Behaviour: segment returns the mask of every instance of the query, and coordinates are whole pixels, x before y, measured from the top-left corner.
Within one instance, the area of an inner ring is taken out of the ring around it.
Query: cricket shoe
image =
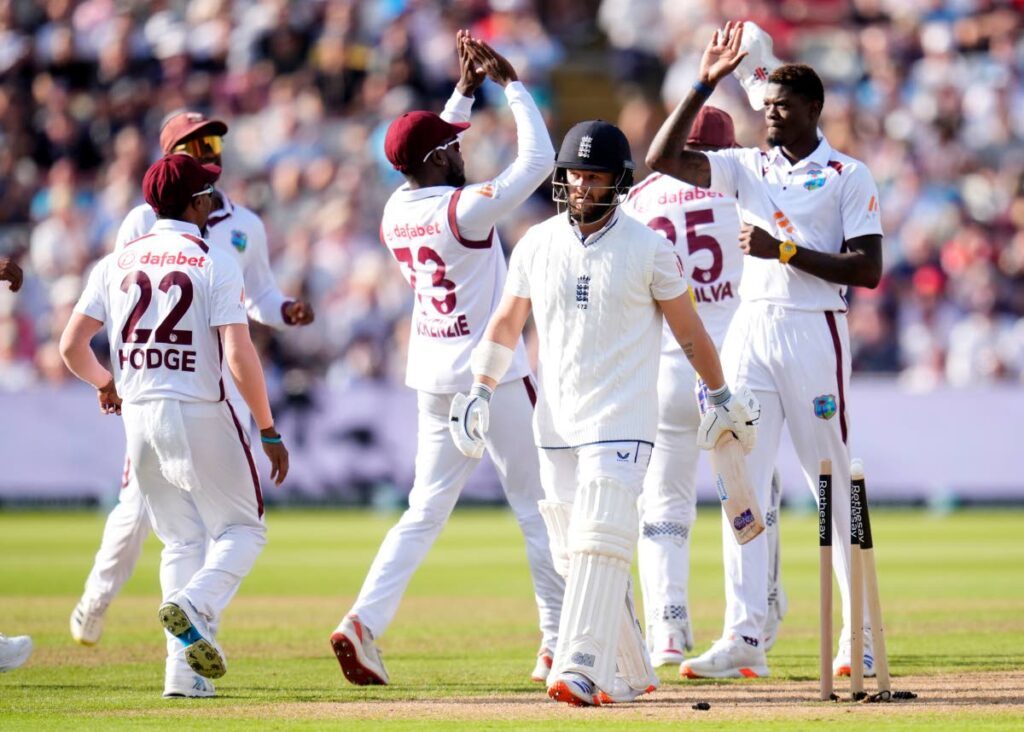
[[[531,674],[531,681],[538,683],[546,683],[548,677],[550,673],[553,662],[553,652],[543,645],[538,652],[535,666]]]
[[[30,637],[26,635],[22,636],[8,637],[0,632],[0,673],[13,670],[21,666],[29,657],[33,649],[33,645]]]
[[[780,626],[788,608],[788,599],[780,584],[773,598],[769,596],[768,610],[764,628],[762,645],[766,653],[771,650],[778,637]]]
[[[331,636],[330,642],[344,675],[349,682],[355,685],[388,685],[389,677],[382,660],[380,651],[375,645],[372,632],[358,620],[358,616],[351,614],[345,617]]]
[[[206,698],[215,696],[215,690],[212,681],[197,674],[188,666],[183,654],[177,654],[167,658],[165,665],[165,684],[163,694],[163,698]]]
[[[840,642],[838,653],[834,659],[833,664],[833,675],[839,677],[849,677],[851,674],[851,647],[848,639]],[[866,678],[872,678],[876,676],[873,663],[873,650],[867,640],[870,636],[870,630],[865,628],[866,636],[866,640],[864,650],[864,663],[863,676]]]
[[[547,691],[549,697],[557,702],[565,703],[571,706],[600,706],[599,689],[586,676],[572,672],[565,672],[558,675]]]
[[[705,678],[753,678],[770,676],[764,650],[755,638],[733,636],[720,639],[713,644],[710,650],[698,657],[684,662],[680,667],[680,677],[692,679]]]
[[[165,603],[159,608],[158,617],[164,628],[184,644],[185,659],[192,670],[197,674],[205,678],[215,679],[224,676],[226,672],[226,659],[222,650],[214,639],[207,623],[187,598],[179,594],[172,600]]]
[[[685,651],[693,648],[683,629],[661,623],[651,625],[648,631],[648,646],[652,666],[656,668],[667,665],[677,665],[682,663],[685,657]]]
[[[70,616],[70,632],[73,639],[76,643],[87,646],[97,645],[101,637],[108,603],[87,599],[82,597]]]
[[[611,692],[600,690],[598,694],[598,699],[601,705],[615,704],[620,703],[628,703],[634,701],[641,696],[653,692],[658,688],[658,682],[650,683],[645,689],[637,689],[630,686],[621,676],[616,676],[613,687]]]

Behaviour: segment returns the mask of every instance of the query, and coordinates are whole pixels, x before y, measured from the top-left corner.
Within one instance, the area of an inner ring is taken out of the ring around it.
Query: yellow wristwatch
[[[791,240],[786,240],[779,243],[779,261],[783,264],[788,264],[790,260],[798,251],[797,245]]]

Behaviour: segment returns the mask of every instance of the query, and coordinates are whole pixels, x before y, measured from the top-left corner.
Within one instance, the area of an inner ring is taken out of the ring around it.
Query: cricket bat
[[[745,544],[760,534],[765,528],[763,518],[755,497],[746,466],[743,448],[732,432],[726,432],[721,435],[710,453],[710,460],[715,479],[716,490],[722,503],[723,509],[739,545]]]
[[[866,489],[863,462],[855,458],[851,463],[851,472],[852,484],[858,484],[861,503],[861,525],[860,546],[862,555],[864,579],[872,636],[877,687],[879,692],[891,691],[891,686],[878,583]]]
[[[818,487],[819,573],[819,651],[820,661],[819,672],[821,701],[830,701],[833,692],[832,649],[833,636],[832,625],[833,601],[832,568],[832,474],[831,460],[821,460]]]

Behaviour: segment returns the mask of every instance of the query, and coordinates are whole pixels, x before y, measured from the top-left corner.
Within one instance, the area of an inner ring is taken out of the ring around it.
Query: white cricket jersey
[[[566,214],[557,215],[529,229],[513,251],[505,294],[530,299],[539,339],[539,395],[534,420],[535,439],[542,448],[574,447],[603,441],[638,440],[654,444],[658,417],[657,382],[663,316],[656,302],[686,295],[687,285],[681,261],[666,239],[636,220],[616,211],[608,225],[582,242]]]
[[[279,290],[271,269],[265,229],[259,217],[249,209],[231,202],[223,192],[218,191],[222,206],[211,213],[207,222],[205,242],[212,248],[229,255],[240,265],[245,285],[246,297],[245,306],[250,318],[271,327],[280,328],[285,326],[281,307],[290,300]],[[142,204],[131,210],[120,226],[115,243],[115,252],[149,232],[157,220],[155,213],[149,204]],[[245,404],[231,375],[225,372],[225,382],[229,399],[238,406]]]
[[[217,191],[222,207],[210,213],[204,239],[212,248],[233,254],[242,271],[246,289],[246,307],[250,317],[260,323],[277,328],[285,327],[282,306],[291,300],[278,289],[271,267],[265,228],[257,215],[246,207],[234,204],[223,192]],[[148,233],[156,220],[156,214],[148,204],[141,204],[129,212],[119,228],[115,243],[115,252],[126,244]]]
[[[744,264],[742,251],[738,247],[740,220],[735,199],[717,192],[702,189],[669,176],[654,173],[633,187],[623,207],[623,211],[662,235],[674,246],[682,259],[697,310],[708,333],[719,347],[739,302],[739,287]],[[682,350],[666,323],[663,336],[663,352],[670,352]]]
[[[125,402],[134,403],[157,399],[172,399],[186,402],[217,401],[226,398],[222,378],[222,352],[217,326],[247,323],[242,273],[232,256],[207,245],[194,224],[162,218],[153,225],[150,233],[104,257],[93,269],[75,311],[103,322],[107,329],[113,373],[119,395]]]
[[[399,264],[403,275],[415,292],[407,367],[406,384],[414,389],[436,393],[467,392],[474,382],[470,367],[470,352],[479,343],[493,311],[499,303],[507,272],[506,259],[494,228],[496,222],[522,204],[552,170],[555,154],[539,111],[523,85],[516,82],[506,85],[505,93],[516,122],[519,143],[517,156],[511,165],[490,182],[459,187],[443,186],[413,189],[407,183],[394,192],[385,206],[380,229],[381,240]],[[449,122],[468,120],[472,101],[455,91],[441,116]],[[531,372],[521,338],[503,382],[524,378]]]
[[[766,152],[753,148],[735,148],[705,153],[711,165],[711,190],[737,197],[744,222],[758,226],[780,240],[792,240],[801,248],[836,254],[842,252],[845,241],[861,236],[882,234],[877,187],[865,163],[834,150],[823,136],[818,147],[806,158],[791,165],[778,147]],[[846,287],[825,280],[773,259],[746,257],[740,292],[741,300],[762,300],[793,309],[816,311],[846,311]]]

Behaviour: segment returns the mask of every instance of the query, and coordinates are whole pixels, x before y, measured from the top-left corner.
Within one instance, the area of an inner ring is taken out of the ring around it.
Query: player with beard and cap
[[[278,288],[271,270],[264,225],[253,211],[230,200],[224,192],[215,189],[211,198],[213,207],[204,229],[204,237],[212,247],[230,254],[240,266],[244,277],[247,313],[253,320],[275,328],[309,325],[315,315],[309,303],[288,298]],[[138,487],[134,483],[130,466],[126,463],[117,503],[108,516],[100,546],[85,584],[85,590],[70,619],[71,636],[79,644],[92,645],[99,643],[107,609],[133,571],[150,528]],[[224,122],[193,111],[179,111],[168,116],[161,128],[159,141],[164,154],[186,153],[204,164],[220,167],[223,137],[229,130]],[[150,232],[157,218],[152,207],[144,202],[128,213],[117,234],[115,250],[119,251]],[[225,384],[246,433],[251,433],[251,418],[231,379],[226,379]]]
[[[504,295],[471,359],[474,384],[451,423],[452,436],[463,452],[479,451],[506,407],[496,397],[514,359],[513,349],[532,310],[538,333],[540,394],[533,425],[545,497],[540,509],[547,523],[556,566],[566,579],[558,646],[547,694],[557,702],[584,706],[630,701],[656,688],[658,684],[637,619],[628,575],[640,525],[637,506],[658,426],[657,378],[663,315],[684,353],[708,384],[711,407],[693,439],[708,450],[726,430],[734,432],[746,450],[753,446],[758,408],[752,396],[738,392],[733,396],[723,378],[715,347],[691,304],[682,263],[664,237],[618,210],[634,179],[629,143],[618,128],[600,119],[578,123],[565,136],[556,159],[552,193],[560,213],[530,228],[513,250]]]
[[[638,548],[638,563],[646,620],[646,635],[653,665],[681,664],[694,642],[690,620],[688,594],[690,534],[696,517],[696,472],[699,455],[695,437],[702,416],[694,395],[696,376],[668,327],[664,328],[658,380],[659,426],[641,501],[641,527]],[[681,256],[698,315],[719,349],[738,305],[743,256],[737,245],[740,226],[739,214],[734,197],[703,190],[656,171],[632,188],[622,210],[664,236]],[[705,105],[695,121],[687,141],[687,150],[727,150],[736,146],[733,120],[725,111]],[[765,635],[766,649],[774,638],[785,607],[778,562],[778,500],[782,491],[773,489],[773,506],[765,517],[770,552],[769,581],[771,605]]]
[[[783,425],[787,425],[811,491],[816,497],[819,460],[830,459],[833,467],[833,535],[848,536],[850,467],[846,402],[850,372],[846,292],[848,286],[877,287],[882,271],[882,238],[877,187],[864,163],[833,149],[817,128],[825,99],[822,81],[810,66],[789,63],[764,72],[763,102],[769,149],[737,148],[714,151],[687,150],[684,145],[697,114],[720,80],[739,68],[748,55],[769,58],[762,44],[751,44],[744,50],[744,24],[730,22],[713,36],[701,57],[699,81],[663,124],[649,150],[646,162],[655,170],[708,190],[736,197],[741,213],[740,248],[746,256],[740,291],[741,302],[726,336],[721,355],[728,375],[753,390],[762,405],[761,438],[746,462],[761,511],[767,507],[773,467]],[[769,673],[761,635],[768,610],[768,537],[759,536],[741,547],[732,538],[732,531],[723,525],[726,575],[726,613],[723,636],[703,655],[685,663],[680,673],[691,678],[761,676]],[[833,564],[843,599],[844,626],[833,668],[837,674],[850,673],[849,543],[839,541]],[[864,675],[874,675],[870,644],[865,642]]]
[[[545,526],[538,509],[541,491],[536,453],[522,438],[529,428],[535,391],[522,339],[512,343],[512,364],[493,397],[505,412],[493,423],[487,444],[465,456],[452,443],[448,430],[449,414],[459,393],[471,387],[470,353],[481,338],[505,280],[507,266],[494,224],[517,209],[550,173],[554,154],[542,116],[508,60],[460,30],[455,38],[462,75],[441,116],[427,111],[408,112],[392,122],[385,138],[385,152],[392,165],[406,176],[406,182],[392,194],[384,209],[379,235],[415,292],[408,354],[407,385],[418,391],[418,427],[415,476],[407,511],[385,537],[355,602],[330,638],[345,677],[353,684],[386,684],[390,680],[375,644],[394,618],[407,584],[445,524],[468,477],[486,447],[526,541],[526,548],[539,611],[542,642],[531,677],[538,682],[546,681],[555,648],[564,583],[553,567]],[[487,77],[502,86],[517,128],[518,154],[509,167],[486,183],[466,185],[459,138],[468,128],[473,94]]]

